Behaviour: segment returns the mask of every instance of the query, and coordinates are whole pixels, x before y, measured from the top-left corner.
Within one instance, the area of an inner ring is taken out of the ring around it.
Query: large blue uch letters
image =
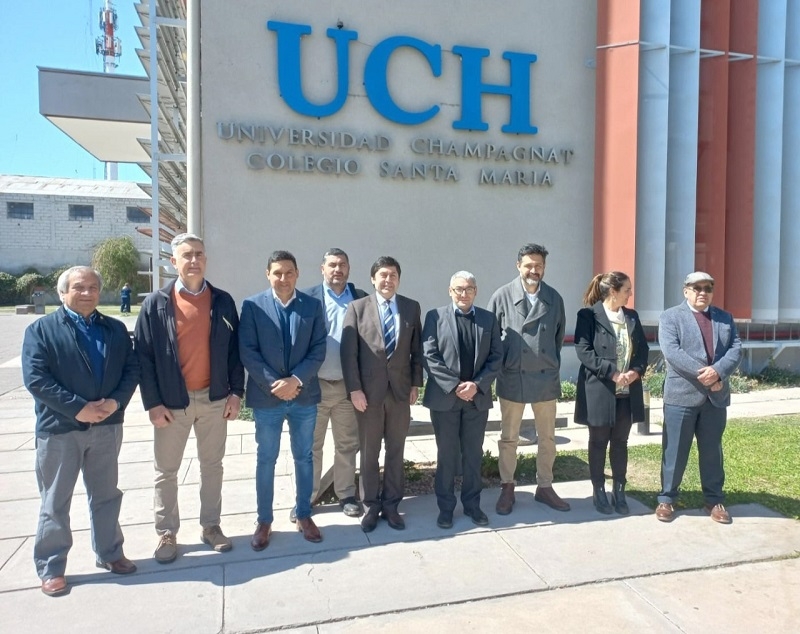
[[[488,49],[457,45],[452,48],[453,52],[461,57],[461,118],[453,122],[452,128],[462,130],[486,131],[490,127],[483,121],[481,98],[483,94],[507,95],[509,100],[509,120],[501,129],[504,133],[521,134],[536,134],[539,130],[530,123],[530,65],[538,59],[534,53],[504,52],[502,57],[509,62],[510,80],[508,85],[484,83],[482,79],[482,60],[491,54]],[[327,104],[316,104],[307,100],[302,91],[301,48],[302,37],[313,32],[309,25],[269,21],[266,28],[276,33],[278,83],[282,98],[291,109],[299,114],[312,117],[325,117],[333,115],[343,107],[347,98],[349,83],[349,43],[358,39],[358,32],[346,29],[329,28],[326,35],[335,42],[337,65],[336,95]],[[364,70],[364,84],[367,96],[374,109],[389,121],[404,125],[418,125],[435,117],[440,109],[437,104],[416,113],[403,109],[393,99],[388,86],[387,69],[391,56],[398,48],[405,47],[418,51],[428,63],[433,77],[440,77],[442,70],[441,46],[408,36],[392,36],[378,43],[367,58]]]

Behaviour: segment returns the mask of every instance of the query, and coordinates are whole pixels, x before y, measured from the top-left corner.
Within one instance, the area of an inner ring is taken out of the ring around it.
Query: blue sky
[[[10,174],[100,179],[104,176],[104,165],[80,147],[39,113],[37,66],[103,72],[102,60],[95,52],[95,39],[100,33],[98,16],[104,2],[100,0],[0,0],[3,16],[0,22],[0,68],[2,72],[4,89],[0,97],[0,174]],[[144,70],[135,51],[141,45],[133,29],[140,24],[132,0],[116,0],[114,4],[118,14],[118,36],[122,41],[122,56],[116,73],[143,76]],[[119,165],[119,179],[146,181],[146,175],[136,165]]]

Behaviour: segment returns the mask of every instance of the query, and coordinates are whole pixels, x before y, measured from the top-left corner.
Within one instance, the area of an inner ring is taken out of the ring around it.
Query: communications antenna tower
[[[117,13],[111,0],[105,0],[104,7],[99,13],[99,25],[102,35],[97,37],[95,42],[97,54],[103,57],[104,73],[114,73],[118,65],[118,61],[121,56],[122,50],[121,40],[116,36],[117,22]],[[117,180],[118,175],[117,164],[105,162],[105,180]]]

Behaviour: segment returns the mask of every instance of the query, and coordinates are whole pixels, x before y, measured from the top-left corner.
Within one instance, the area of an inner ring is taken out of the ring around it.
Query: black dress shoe
[[[465,509],[464,514],[469,517],[470,517],[473,523],[479,526],[486,526],[490,523],[486,514],[478,507],[470,509]]]
[[[377,510],[373,511],[371,510],[362,518],[361,523],[362,531],[366,533],[371,532],[376,528],[378,521],[379,513]]]
[[[442,529],[447,529],[452,528],[453,524],[452,517],[452,512],[441,511],[439,514],[436,522],[438,527]]]
[[[405,529],[405,523],[403,519],[395,509],[384,509],[381,514],[381,517],[386,520],[391,528],[397,530],[401,530]]]

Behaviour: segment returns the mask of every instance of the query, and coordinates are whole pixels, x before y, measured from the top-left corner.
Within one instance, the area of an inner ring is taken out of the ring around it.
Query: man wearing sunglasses
[[[664,389],[664,417],[661,478],[662,484],[655,516],[659,521],[668,522],[674,518],[674,505],[686,466],[693,439],[697,438],[700,478],[705,501],[704,509],[714,521],[724,524],[732,522],[723,504],[724,471],[721,439],[726,425],[727,407],[730,403],[729,377],[737,369],[742,357],[741,344],[732,314],[712,305],[715,280],[707,273],[697,271],[685,277],[683,293],[687,301],[665,311],[659,321],[659,342],[667,367]]]

